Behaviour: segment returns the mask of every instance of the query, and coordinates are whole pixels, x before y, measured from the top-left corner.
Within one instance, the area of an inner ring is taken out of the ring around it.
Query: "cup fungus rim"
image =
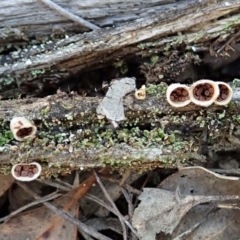
[[[28,182],[35,180],[39,177],[42,171],[42,167],[39,163],[35,162],[30,162],[32,163],[19,163],[12,166],[11,173],[14,178],[19,181]],[[15,173],[15,168],[20,165],[35,165],[38,169],[39,171],[33,175],[33,177],[20,176],[16,176]]]
[[[10,122],[10,129],[13,134],[14,138],[19,141],[23,141],[30,137],[35,135],[37,131],[37,127],[28,120],[27,118],[23,117],[13,117]],[[31,133],[23,137],[19,137],[17,134],[17,133],[20,129],[29,128],[31,127],[32,128]],[[14,124],[16,124],[16,121],[22,121],[24,122],[23,126],[16,130],[15,128],[14,130]],[[25,123],[25,127],[24,125]]]
[[[233,93],[233,91],[230,85],[226,83],[221,81],[217,81],[216,83],[219,87],[219,85],[224,85],[228,88],[229,92],[228,96],[225,100],[219,101],[217,99],[213,102],[217,105],[221,105],[220,106],[226,105],[231,101]],[[220,93],[220,88],[219,90],[219,95]]]
[[[212,104],[213,104],[215,100],[216,100],[220,93],[218,85],[212,80],[206,79],[202,79],[197,81],[190,86],[189,93],[190,98],[192,102],[196,105],[204,107],[208,107]],[[211,98],[211,99],[205,101],[201,101],[195,98],[193,92],[194,88],[198,85],[201,84],[205,84],[207,83],[213,86],[214,92]]]
[[[180,107],[184,107],[191,103],[191,101],[189,93],[189,86],[188,86],[184,84],[176,83],[172,83],[174,84],[169,85],[167,89],[166,94],[167,100],[170,105],[176,108]],[[175,102],[170,99],[170,97],[171,93],[175,90],[173,89],[177,89],[178,88],[183,88],[187,90],[188,91],[189,99],[185,100],[187,101],[181,102]]]

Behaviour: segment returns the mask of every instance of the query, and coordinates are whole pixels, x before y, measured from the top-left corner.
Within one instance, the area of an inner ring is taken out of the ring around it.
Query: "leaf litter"
[[[238,239],[240,232],[239,226],[240,215],[236,208],[239,209],[240,187],[240,182],[238,177],[228,177],[217,174],[201,167],[181,168],[177,173],[171,175],[162,182],[158,188],[145,188],[139,197],[141,202],[134,212],[133,219],[133,225],[137,230],[140,239],[145,240],[164,239],[168,240],[173,239],[177,240],[184,239],[216,239],[220,240],[229,239]]]
[[[50,203],[43,203],[45,206],[40,207],[36,209],[28,211],[11,218],[6,222],[0,226],[1,240],[20,240],[25,239],[52,240],[59,239],[57,240],[66,239],[77,239],[77,232],[78,228],[71,222],[67,220],[61,215],[56,215],[56,212],[49,211],[49,208],[45,208],[52,204]],[[53,202],[52,206],[60,210],[63,209],[63,213],[70,214],[70,217],[74,217],[78,219],[79,208],[78,203],[79,199],[83,197],[92,186],[96,180],[94,176],[90,176],[89,178],[79,185],[77,188],[70,191]],[[105,168],[100,172],[105,173],[109,172]],[[25,186],[26,189],[28,187],[22,184],[18,182],[18,186]],[[39,198],[35,193],[34,198]],[[30,193],[32,189],[28,189],[28,193]]]

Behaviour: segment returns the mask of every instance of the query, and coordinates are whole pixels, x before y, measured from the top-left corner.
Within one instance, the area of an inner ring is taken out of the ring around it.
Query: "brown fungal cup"
[[[32,181],[38,178],[41,173],[42,169],[41,165],[39,163],[34,162],[27,164],[23,163],[17,164],[13,166],[11,172],[13,177],[18,180],[21,181]]]
[[[189,95],[189,87],[185,85],[176,83],[178,84],[171,84],[168,88],[166,94],[167,100],[170,105],[174,107],[183,107],[187,105],[191,102]]]
[[[10,128],[13,134],[15,139],[19,141],[22,141],[29,137],[33,136],[36,134],[36,130],[37,130],[36,126],[32,124],[29,120],[23,117],[15,117],[11,120],[10,124]]]
[[[223,82],[216,82],[217,85],[218,83],[219,91],[219,95],[215,101],[213,102],[217,105],[224,105],[228,104],[231,100],[233,93],[232,88],[227,84]]]
[[[193,103],[200,106],[207,107],[211,105],[217,98],[219,94],[219,88],[217,84],[214,81],[210,80],[200,80],[196,82],[190,87],[189,92],[190,98]]]

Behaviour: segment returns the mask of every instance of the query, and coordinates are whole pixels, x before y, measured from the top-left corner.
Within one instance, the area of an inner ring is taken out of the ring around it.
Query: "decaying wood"
[[[211,159],[213,168],[218,163],[221,151],[238,151],[240,131],[239,126],[240,118],[238,113],[240,89],[235,90],[235,99],[226,107],[216,107],[202,108],[192,105],[179,109],[172,109],[166,102],[164,87],[148,85],[147,90],[147,99],[138,101],[132,93],[125,98],[125,110],[126,120],[121,123],[119,129],[114,129],[108,120],[99,118],[95,112],[101,98],[82,97],[73,93],[68,94],[59,92],[51,97],[18,99],[9,101],[0,101],[0,173],[8,173],[13,163],[37,161],[43,165],[43,177],[67,173],[75,169],[83,169],[103,166],[109,164],[115,168],[124,170],[130,168],[137,171],[143,171],[159,167],[177,167],[192,164],[206,164],[205,159]],[[164,55],[164,51],[170,51],[181,44],[185,46],[185,50],[195,52],[209,52],[211,41],[229,39],[238,31],[240,1],[208,0],[197,1],[193,0],[170,1],[124,1],[123,5],[115,1],[84,1],[84,7],[73,1],[72,5],[63,0],[54,2],[74,15],[79,16],[101,28],[91,31],[63,16],[57,11],[50,9],[40,1],[9,1],[5,0],[0,3],[0,13],[3,17],[0,21],[0,45],[1,49],[0,62],[0,97],[9,98],[22,94],[22,85],[37,86],[40,90],[44,84],[59,83],[80,72],[112,65],[115,60],[140,56],[151,58],[152,54]],[[9,122],[13,116],[24,116],[34,122],[38,129],[36,138],[22,143],[15,141],[10,134]],[[32,19],[26,12],[31,12]],[[32,14],[38,8],[36,15]],[[10,10],[16,13],[11,15]],[[15,17],[19,16],[17,23]]]
[[[134,55],[146,55],[151,56],[150,49],[154,49],[155,52],[161,52],[165,49],[180,43],[186,45],[186,49],[196,49],[200,46],[204,45],[209,46],[210,41],[220,36],[226,38],[233,33],[235,28],[239,23],[239,0],[227,1],[220,0],[214,1],[193,1],[180,1],[176,4],[168,4],[161,8],[160,2],[156,1],[156,6],[152,8],[156,15],[149,16],[151,11],[146,11],[147,15],[140,15],[139,19],[113,28],[105,28],[86,33],[76,35],[69,37],[41,42],[28,39],[28,33],[26,33],[27,39],[21,48],[17,51],[12,51],[1,55],[0,78],[4,84],[8,86],[14,83],[20,88],[24,81],[40,87],[43,82],[60,82],[75,73],[101,67],[105,65],[111,65],[115,59],[124,58]],[[2,45],[6,47],[7,32],[5,32]],[[34,26],[33,20],[33,28],[28,31],[37,36]],[[9,25],[7,21],[8,16],[4,18],[4,24]],[[5,7],[9,6],[8,1],[4,1]],[[49,17],[50,13],[46,11],[44,15]],[[51,23],[47,22],[44,26],[51,26]],[[21,30],[15,29],[19,34],[21,37]],[[21,41],[17,37],[14,44]],[[137,10],[141,12],[139,4]],[[155,1],[149,1],[152,5]],[[29,1],[24,1],[26,5]],[[118,9],[118,4],[114,7]],[[47,8],[42,8],[43,12]],[[105,12],[105,16],[110,15]],[[92,0],[87,2],[91,4]],[[127,12],[131,13],[131,9]],[[47,30],[45,34],[49,34]],[[96,20],[95,24],[98,25]],[[115,16],[117,18],[117,12]]]
[[[203,164],[206,156],[210,154],[213,158],[218,150],[232,150],[240,147],[238,138],[240,132],[238,111],[239,107],[239,90],[235,91],[233,101],[228,107],[212,106],[208,108],[202,108],[191,104],[187,107],[176,109],[171,108],[166,101],[164,86],[157,87],[150,86],[147,90],[147,98],[143,100],[138,100],[134,97],[134,93],[127,96],[124,100],[126,120],[121,123],[120,128],[114,130],[107,119],[99,119],[96,113],[96,109],[101,99],[82,97],[73,93],[69,94],[59,92],[55,95],[41,99],[31,99],[4,101],[0,101],[0,128],[3,138],[4,132],[9,131],[9,120],[15,116],[25,116],[34,122],[39,130],[35,139],[22,143],[13,140],[1,147],[0,163],[2,172],[6,172],[11,165],[18,162],[30,162],[34,160],[41,162],[44,169],[44,175],[49,176],[60,173],[67,173],[74,169],[83,169],[102,166],[108,164],[119,169],[131,169],[141,171],[158,167],[171,167],[186,166],[190,164]],[[201,149],[207,142],[208,150]]]
[[[30,1],[32,0],[15,0],[11,1],[3,0],[1,2],[0,15],[3,16],[0,20],[0,29],[2,34],[7,38],[6,33],[12,33],[12,36],[21,37],[19,33],[23,32],[25,37],[40,36],[46,36],[55,32],[86,32],[87,28],[63,15],[55,8],[50,6],[54,4],[64,9],[70,13],[83,18],[102,28],[108,26],[114,25],[115,26],[128,21],[132,21],[141,18],[148,17],[154,14],[158,14],[159,12],[166,11],[174,7],[175,0],[150,0],[146,2],[135,0],[116,1],[108,0],[101,1],[93,0],[87,0],[83,2],[79,1],[72,1],[62,0],[52,1],[52,4],[48,4],[50,1],[42,0]]]

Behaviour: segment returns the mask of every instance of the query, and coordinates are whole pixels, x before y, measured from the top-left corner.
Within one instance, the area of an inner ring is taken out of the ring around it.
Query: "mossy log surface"
[[[145,100],[135,100],[134,94],[127,95],[124,100],[126,120],[121,123],[119,129],[114,129],[107,119],[99,119],[96,113],[96,109],[101,99],[82,97],[73,93],[67,94],[60,91],[55,95],[40,99],[31,99],[4,101],[0,101],[0,141],[1,145],[0,168],[2,173],[7,173],[13,164],[21,162],[39,161],[43,166],[44,171],[42,176],[48,177],[54,175],[67,173],[75,169],[86,169],[103,166],[108,164],[117,169],[132,169],[140,172],[158,167],[172,167],[185,166],[204,163],[205,157],[201,148],[206,142],[208,147],[207,151],[216,152],[220,150],[231,150],[237,148],[239,144],[240,129],[239,100],[239,90],[235,90],[233,101],[226,107],[213,105],[208,108],[202,108],[192,104],[183,108],[175,109],[169,106],[165,98],[166,84],[149,85],[147,89],[147,96]],[[15,141],[9,131],[9,122],[13,116],[23,116],[34,122],[38,130],[36,138],[25,142],[19,142]]]
[[[164,5],[166,7],[161,7],[162,2],[155,3],[156,5],[152,8],[153,12],[146,10],[147,16],[142,15],[137,19],[130,20],[126,23],[111,27],[78,34],[74,34],[74,30],[70,33],[57,38],[54,33],[50,36],[47,30],[48,39],[35,39],[33,36],[37,37],[36,28],[31,28],[21,27],[21,22],[11,32],[11,26],[3,31],[3,35],[1,39],[4,40],[1,44],[2,50],[0,57],[0,95],[5,98],[7,96],[15,97],[22,91],[21,87],[26,83],[34,88],[39,88],[46,83],[50,85],[58,83],[74,74],[85,71],[111,65],[118,59],[124,59],[133,56],[146,56],[150,57],[154,54],[161,54],[165,51],[169,51],[173,47],[182,46],[186,46],[186,50],[190,50],[204,47],[205,51],[208,51],[209,43],[219,37],[226,39],[234,33],[239,23],[240,15],[239,11],[240,5],[240,0],[227,1],[223,0],[204,0],[200,1],[190,0],[182,0]],[[7,21],[9,15],[3,14],[5,17],[5,26],[8,26]],[[46,25],[51,26],[47,19]],[[117,18],[118,14],[112,14]],[[137,9],[142,9],[139,5]],[[49,13],[46,13],[49,19]]]

